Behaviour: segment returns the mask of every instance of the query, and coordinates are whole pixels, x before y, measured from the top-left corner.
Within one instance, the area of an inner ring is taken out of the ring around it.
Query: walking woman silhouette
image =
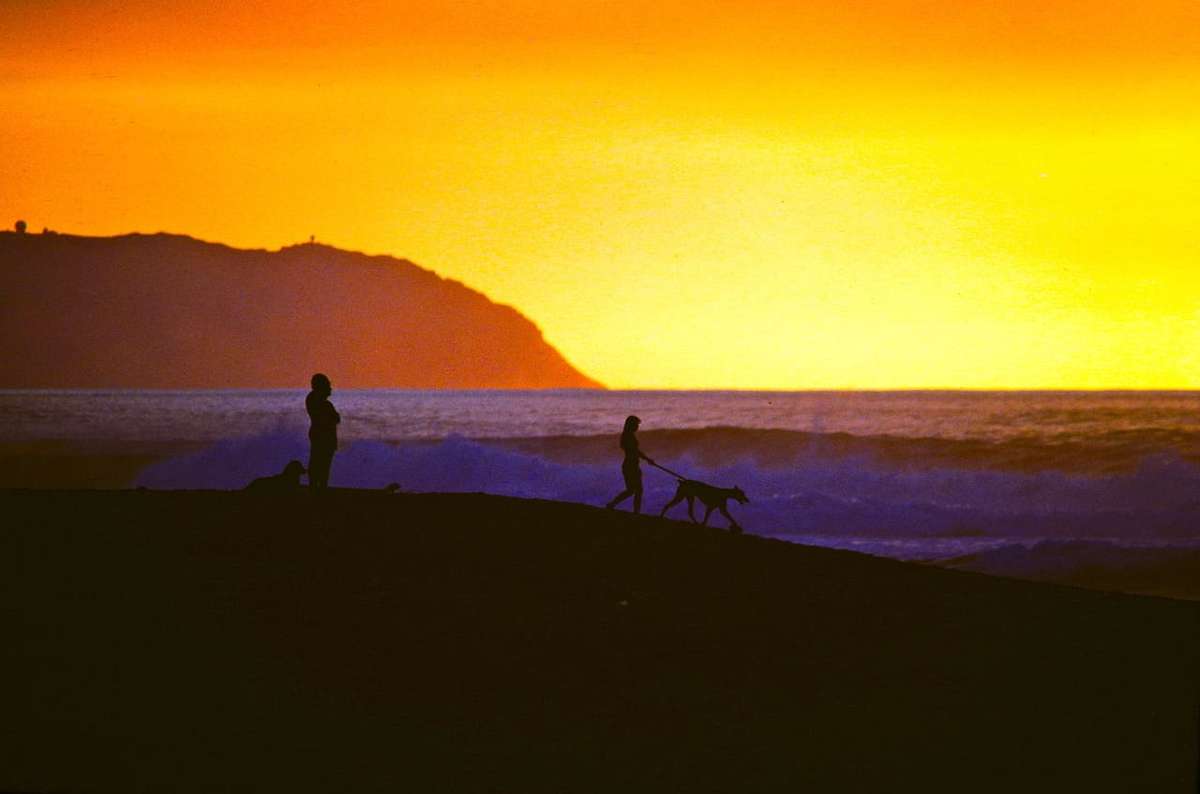
[[[620,446],[624,453],[622,467],[625,489],[606,504],[607,509],[612,509],[631,496],[633,496],[633,511],[639,514],[643,495],[642,474],[639,461],[643,459],[656,466],[653,460],[640,451],[636,433],[641,421],[639,417],[630,414],[625,421],[623,431],[620,438]]]

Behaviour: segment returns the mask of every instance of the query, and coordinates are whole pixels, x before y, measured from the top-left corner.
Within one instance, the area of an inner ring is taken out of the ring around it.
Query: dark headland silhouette
[[[0,232],[0,294],[4,294],[4,311],[0,313],[0,388],[52,388],[95,387],[154,388],[295,387],[298,373],[310,374],[313,361],[329,362],[343,387],[472,388],[598,388],[602,385],[578,371],[544,340],[538,328],[514,308],[492,302],[483,294],[402,259],[350,252],[319,244],[302,244],[275,251],[236,249],[183,236],[163,234],[108,237]]]

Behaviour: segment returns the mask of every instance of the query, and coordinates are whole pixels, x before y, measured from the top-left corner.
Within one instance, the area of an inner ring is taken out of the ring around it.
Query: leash
[[[652,461],[647,461],[653,466],[673,476],[682,481],[688,479],[682,475],[664,466]]]

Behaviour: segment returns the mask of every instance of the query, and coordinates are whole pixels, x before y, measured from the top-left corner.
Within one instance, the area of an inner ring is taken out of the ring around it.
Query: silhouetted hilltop
[[[481,293],[401,259],[350,252],[319,244],[301,244],[276,251],[236,249],[179,235],[135,234],[107,238],[54,234],[35,235],[0,232],[0,291],[4,296],[4,311],[0,313],[0,354],[7,363],[0,373],[0,387],[127,387],[160,388],[303,387],[314,369],[329,372],[338,387],[486,388],[593,388],[601,385],[579,372],[545,341],[537,326],[511,307],[494,303]]]

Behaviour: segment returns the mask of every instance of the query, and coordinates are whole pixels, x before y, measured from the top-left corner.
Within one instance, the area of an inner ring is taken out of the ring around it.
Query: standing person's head
[[[641,422],[640,418],[634,415],[629,415],[625,421],[624,426],[624,432],[627,433],[636,432]]]
[[[313,391],[327,396],[332,393],[331,383],[328,377],[322,373],[317,373],[311,376],[311,386]]]

